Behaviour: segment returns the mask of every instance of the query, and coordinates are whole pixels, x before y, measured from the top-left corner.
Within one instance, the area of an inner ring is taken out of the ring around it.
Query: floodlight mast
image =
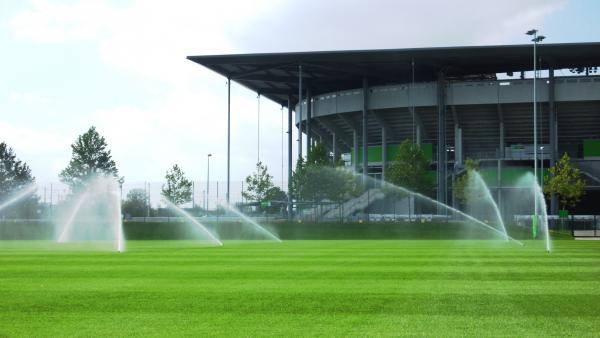
[[[533,122],[534,154],[534,172],[535,184],[539,184],[537,172],[537,106],[537,101],[536,97],[537,93],[536,87],[537,77],[537,43],[545,39],[545,36],[537,35],[538,31],[537,29],[532,29],[528,31],[527,30],[526,34],[533,37],[531,41],[533,42],[533,64],[534,68],[533,91]],[[538,203],[537,198],[534,197],[534,215],[535,219],[534,224],[537,224],[538,210]]]

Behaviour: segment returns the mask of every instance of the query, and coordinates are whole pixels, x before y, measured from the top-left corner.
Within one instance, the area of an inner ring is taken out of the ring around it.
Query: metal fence
[[[192,181],[193,185],[192,194],[192,201],[183,205],[186,208],[192,208],[196,207],[204,209],[207,208],[213,210],[226,201],[227,181],[210,181],[208,185],[206,181]],[[159,208],[165,205],[162,200],[161,189],[165,182],[159,181],[139,181],[127,182],[123,183],[123,199],[125,200],[129,192],[134,189],[142,190],[147,197],[152,208]],[[50,206],[59,204],[67,199],[70,193],[69,187],[60,182],[42,182],[37,184],[37,194],[41,203]],[[248,202],[242,197],[242,193],[247,187],[244,181],[238,180],[236,181],[230,181],[230,202],[231,204]],[[284,191],[287,191],[287,181],[277,181],[273,183]]]
[[[600,237],[600,215],[571,215],[567,217],[560,217],[556,215],[548,215],[548,224],[549,230],[558,233],[569,234],[574,237]],[[531,226],[532,215],[515,215],[515,224],[523,227],[527,227]]]
[[[309,222],[356,222],[360,221],[379,222],[446,222],[460,219],[457,214],[441,211],[430,203],[418,202],[409,196],[400,197],[388,195],[376,186],[363,191],[355,197],[342,202],[326,201],[293,201],[293,220]],[[198,217],[211,217],[215,220],[227,220],[228,214],[217,208],[226,201],[226,181],[221,181],[193,181],[192,201],[181,207],[192,211],[192,215]],[[142,191],[153,211],[142,215],[127,215],[127,220],[141,222],[176,222],[180,220],[165,209],[166,205],[162,202],[161,191],[164,182],[157,181],[145,182],[124,182],[122,191],[123,201],[127,199],[127,194],[135,189]],[[288,218],[287,209],[287,201],[275,201],[266,208],[259,203],[247,201],[241,196],[246,187],[243,181],[232,181],[230,187],[230,202],[239,206],[244,214],[262,221],[284,220]],[[572,215],[566,218],[550,215],[548,221],[550,230],[570,234],[576,237],[600,237],[600,215]],[[68,187],[61,183],[38,183],[36,192],[38,196],[42,211],[35,215],[25,217],[37,220],[44,220],[52,217],[53,208],[69,198],[70,194]],[[524,227],[531,226],[531,215],[503,215],[505,222]],[[287,191],[287,182],[275,182],[283,191]],[[9,221],[0,213],[0,220]]]

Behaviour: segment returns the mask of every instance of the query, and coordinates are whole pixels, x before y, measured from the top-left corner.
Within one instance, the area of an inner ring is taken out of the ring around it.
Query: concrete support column
[[[382,129],[381,127],[382,147],[382,180],[385,180],[387,167],[387,134],[386,129],[384,126]]]
[[[462,138],[462,128],[460,128],[458,124],[455,124],[454,128],[455,134],[454,147],[455,163],[455,167],[459,167],[462,166],[463,161],[463,157],[462,146],[463,145]]]
[[[550,67],[549,72],[549,85],[548,87],[549,91],[548,95],[549,117],[549,125],[550,147],[550,167],[554,166],[558,158],[558,152],[557,117],[555,103],[555,84],[554,69]],[[551,207],[550,213],[553,215],[557,215],[559,206],[558,203],[558,199],[556,195],[552,193],[551,198]]]
[[[288,136],[288,197],[287,206],[288,216],[288,220],[292,221],[292,211],[293,213],[292,206],[293,197],[292,190],[292,146],[293,142],[292,137],[292,127],[293,123],[292,118],[292,112],[293,110],[291,97],[288,97],[288,132],[287,130]]]
[[[306,124],[307,146],[306,150],[307,154],[310,150],[313,144],[312,143],[313,139],[312,138],[311,130],[312,108],[312,95],[310,87],[306,87],[306,99],[307,105]]]
[[[446,155],[446,111],[445,94],[446,96],[445,87],[445,75],[441,70],[438,74],[437,89],[437,104],[438,108],[437,121],[438,126],[437,145],[437,200],[442,203],[446,204],[447,187],[446,178],[447,174]],[[440,213],[447,209],[439,210]]]
[[[336,134],[334,131],[332,134],[332,145],[333,163],[334,167],[336,164],[338,155],[337,154],[337,143]]]
[[[363,175],[368,175],[368,124],[368,98],[369,92],[368,81],[365,76],[363,79],[363,98],[362,121],[362,146],[363,150],[362,157],[362,171]]]

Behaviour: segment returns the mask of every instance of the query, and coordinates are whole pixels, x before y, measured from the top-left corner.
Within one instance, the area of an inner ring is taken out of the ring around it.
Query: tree
[[[407,139],[400,144],[398,154],[394,160],[390,165],[385,178],[389,182],[395,185],[403,187],[420,193],[427,194],[433,190],[434,184],[432,178],[428,175],[429,167],[429,162],[426,158],[423,151],[418,145],[414,144]]]
[[[331,166],[331,159],[329,153],[325,147],[322,143],[317,143],[311,147],[307,154],[306,164],[310,166]]]
[[[347,198],[356,196],[358,189],[357,181],[349,171],[334,168],[325,147],[320,143],[318,143],[309,150],[306,162],[301,157],[297,162],[296,169],[293,174],[292,179],[292,188],[296,199],[302,201],[320,201],[327,200],[339,202]]]
[[[192,197],[192,182],[186,178],[184,173],[176,163],[169,171],[168,169],[165,176],[166,182],[162,187],[161,195],[172,203],[178,206],[185,203],[190,202]]]
[[[27,164],[18,159],[12,148],[8,147],[6,143],[2,142],[0,145],[0,198],[4,198],[15,191],[35,182],[35,178],[31,175],[31,171]]]
[[[32,175],[29,167],[26,163],[19,160],[13,150],[4,142],[0,142],[0,201],[4,201],[12,195],[25,188],[35,183],[35,179]],[[37,210],[38,203],[38,199],[37,195],[32,193],[22,199],[12,208],[3,212],[4,216],[9,215],[13,217],[32,217]]]
[[[453,184],[453,190],[455,198],[462,204],[466,203],[470,196],[472,196],[472,192],[469,189],[470,175],[475,171],[479,171],[479,162],[471,159],[467,159],[464,164],[465,170],[463,174],[456,178]]]
[[[256,171],[250,175],[247,176],[245,180],[247,189],[243,191],[242,195],[246,200],[259,202],[268,200],[269,192],[275,187],[272,181],[273,177],[268,173],[268,168],[259,161],[256,165]]]
[[[133,189],[128,192],[125,200],[122,205],[122,213],[127,215],[136,217],[139,216],[146,216],[148,209],[148,201],[145,189]]]
[[[275,187],[270,188],[266,196],[266,200],[271,201],[286,202],[287,200],[287,194],[277,186],[273,186]]]
[[[87,132],[79,136],[75,142],[71,145],[72,151],[72,157],[67,167],[59,175],[62,182],[70,186],[72,191],[78,191],[82,189],[91,178],[98,176],[112,176],[116,178],[118,174],[115,162],[112,158],[111,151],[107,149],[106,139],[99,134],[93,125]]]
[[[548,194],[554,194],[558,195],[559,202],[562,209],[566,209],[568,207],[574,207],[580,200],[584,193],[584,187],[585,183],[581,177],[581,173],[579,169],[575,167],[571,164],[569,156],[565,153],[561,159],[552,167],[548,170],[552,176],[544,178],[544,192]]]
[[[272,213],[282,209],[285,210],[285,206],[287,205],[287,194],[277,186],[273,186],[267,193],[266,200],[272,202],[270,207],[265,207],[266,211]]]

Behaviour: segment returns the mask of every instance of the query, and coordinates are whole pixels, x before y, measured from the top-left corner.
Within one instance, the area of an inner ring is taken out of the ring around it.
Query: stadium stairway
[[[322,214],[321,217],[323,219],[334,219],[345,218],[358,212],[363,210],[375,201],[383,199],[385,195],[379,188],[373,188],[368,190],[361,195],[355,198],[349,200],[345,202],[340,205],[333,205],[333,207]]]

